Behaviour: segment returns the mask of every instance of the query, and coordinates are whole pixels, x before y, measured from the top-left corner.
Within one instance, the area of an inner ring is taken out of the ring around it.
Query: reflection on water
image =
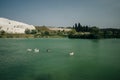
[[[72,39],[24,39],[0,39],[0,80],[118,80],[120,79],[119,74],[120,76],[120,56],[119,52],[120,52],[119,48],[120,46],[120,40],[106,39],[108,40],[86,40],[80,39],[82,40]],[[39,49],[39,53],[35,53],[34,50],[35,48]],[[74,52],[74,55],[72,56],[69,55],[70,52]],[[28,48],[32,49],[32,51],[27,51]]]

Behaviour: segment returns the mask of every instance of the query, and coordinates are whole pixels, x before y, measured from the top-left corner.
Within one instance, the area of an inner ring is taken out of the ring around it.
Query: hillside
[[[0,18],[0,31],[2,31],[2,30],[6,32],[7,33],[25,33],[25,30],[28,29],[32,30],[36,28],[32,25],[31,25],[24,23],[12,20],[11,20],[4,18]]]

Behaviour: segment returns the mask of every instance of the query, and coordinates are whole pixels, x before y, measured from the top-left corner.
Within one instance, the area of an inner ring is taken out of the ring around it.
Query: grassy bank
[[[5,35],[0,35],[0,38],[34,38],[34,35],[30,34],[3,34]]]
[[[59,36],[61,35],[43,35],[31,34],[3,34],[5,35],[0,35],[0,38],[65,38],[67,36],[61,36],[63,35]]]

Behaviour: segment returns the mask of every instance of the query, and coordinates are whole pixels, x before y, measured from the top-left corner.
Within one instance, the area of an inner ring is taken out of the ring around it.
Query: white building
[[[36,28],[32,25],[30,25],[20,22],[11,20],[4,18],[0,18],[0,31],[3,30],[7,33],[25,33],[25,30],[28,29],[32,30]]]

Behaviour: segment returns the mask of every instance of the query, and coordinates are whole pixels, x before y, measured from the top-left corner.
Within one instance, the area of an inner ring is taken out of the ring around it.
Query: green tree
[[[28,34],[32,33],[31,32],[30,29],[25,29],[25,33]]]
[[[113,34],[112,31],[106,31],[108,30],[104,31],[104,38],[112,38],[113,37],[112,34]]]
[[[36,34],[38,32],[35,30],[31,30],[30,34],[31,33],[32,34]]]
[[[69,34],[73,34],[72,35],[76,33],[76,30],[75,29],[71,29],[73,30],[69,31]]]
[[[3,30],[1,30],[0,33],[1,35],[5,35],[3,34],[7,33]]]
[[[50,34],[47,30],[46,32],[45,30],[44,35],[49,35]]]
[[[73,29],[75,29],[74,25],[73,24]]]
[[[86,24],[85,28],[85,32],[89,32],[89,28]]]
[[[78,33],[78,27],[76,22],[75,25],[75,29]]]
[[[78,32],[83,31],[81,30],[82,26],[79,22],[78,25],[78,29],[77,30]]]
[[[90,32],[93,34],[99,34],[99,30],[100,32],[99,28],[98,28],[95,26],[91,28]]]
[[[100,31],[100,29],[95,26],[93,27],[92,27],[90,31],[91,35],[91,38],[96,39],[97,39],[101,38]]]

